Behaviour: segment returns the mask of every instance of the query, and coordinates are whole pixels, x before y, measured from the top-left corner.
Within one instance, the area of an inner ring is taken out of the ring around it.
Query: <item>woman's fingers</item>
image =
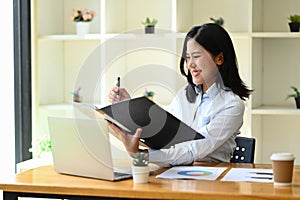
[[[129,134],[126,132],[120,129],[112,123],[110,122],[108,122],[110,132],[120,140],[124,145],[128,153],[132,156],[134,156],[135,153],[139,151],[139,140],[142,132],[142,128],[138,128],[135,133],[134,135]]]
[[[118,88],[117,87],[113,87],[109,93],[108,98],[109,96],[109,102],[113,103],[121,101],[120,100],[120,95],[117,94],[118,90]]]
[[[142,128],[138,128],[133,136],[136,140],[139,140],[140,137],[142,132]]]
[[[123,88],[119,88],[115,86],[116,87],[113,87],[110,91],[108,95],[109,101],[111,103],[116,103],[123,100],[130,99],[130,96],[128,92]]]
[[[125,146],[127,150],[131,156],[134,156],[135,153],[139,151],[139,140],[142,132],[142,128],[138,128],[135,133],[134,135],[127,134],[126,138],[125,139]]]

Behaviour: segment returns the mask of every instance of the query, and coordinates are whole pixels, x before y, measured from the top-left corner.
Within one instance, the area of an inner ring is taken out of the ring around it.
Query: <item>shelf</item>
[[[157,33],[153,34],[135,33],[116,34],[110,33],[112,34],[105,34],[104,36],[100,34],[90,34],[83,36],[79,36],[75,34],[71,34],[67,35],[64,34],[60,35],[47,35],[39,36],[40,41],[41,40],[93,40],[112,39],[157,39],[164,38],[168,39],[177,38],[185,38],[185,34],[183,33]]]
[[[50,104],[44,105],[40,105],[40,108],[50,110],[73,110],[74,106],[73,107],[73,103],[69,103],[65,102],[67,103],[55,104]],[[81,104],[86,104],[86,106],[90,106],[94,105],[98,108],[100,108],[105,105],[90,103],[83,103]]]
[[[39,36],[40,41],[41,40],[51,40],[66,41],[75,40],[73,41],[80,40],[96,40],[113,39],[111,38],[118,39],[159,39],[163,38],[170,39],[184,39],[186,35],[186,33],[179,33],[173,32],[175,33],[169,32],[171,33],[158,33],[150,34],[138,33],[112,34],[114,33],[102,35],[100,34],[90,34],[83,36],[79,36],[75,34],[67,34],[43,35]],[[249,37],[249,33],[230,33],[231,38],[245,38],[245,39]]]
[[[185,32],[165,32],[167,31],[161,32],[157,31],[157,32],[153,34],[135,33],[116,34],[105,34],[105,38],[108,39],[114,38],[115,39],[150,39],[154,38],[154,39],[158,38],[157,39],[163,38],[162,39],[166,38],[167,39],[183,39],[185,38],[187,33]],[[232,33],[229,33],[232,38],[249,38],[250,34],[241,32],[236,32]]]
[[[181,33],[174,33],[168,32],[170,33],[156,33],[152,34],[136,33],[117,34],[106,34],[105,37],[107,39],[143,39],[167,39],[184,38],[185,36],[185,35]]]
[[[255,38],[300,38],[300,33],[292,32],[254,32],[253,34],[252,32],[252,37]]]
[[[39,36],[39,39],[44,40],[63,40],[61,41],[68,40],[99,40],[103,39],[103,38],[101,34],[90,34],[83,36],[79,36],[75,34],[64,34],[60,35],[45,35]]]
[[[252,110],[252,114],[255,115],[299,115],[300,117],[300,109],[296,109],[295,106],[259,106],[261,107],[253,108]]]
[[[230,37],[233,39],[243,38],[246,39],[250,37],[251,35],[249,33],[239,32],[229,32]]]
[[[40,108],[50,110],[71,110],[73,109],[73,105],[70,103],[62,103],[60,104],[54,104],[40,105]]]

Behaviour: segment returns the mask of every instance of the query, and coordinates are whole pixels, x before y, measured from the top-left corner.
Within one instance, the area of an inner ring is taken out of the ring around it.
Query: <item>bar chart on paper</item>
[[[249,182],[273,182],[273,170],[271,169],[266,169],[246,168],[232,168],[222,179],[221,181],[230,181]]]

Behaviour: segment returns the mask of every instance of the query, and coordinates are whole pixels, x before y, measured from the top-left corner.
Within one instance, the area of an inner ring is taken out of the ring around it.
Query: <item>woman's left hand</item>
[[[110,122],[108,122],[109,127],[110,131],[114,135],[123,143],[127,151],[131,157],[134,157],[135,153],[136,153],[142,150],[139,149],[139,139],[142,132],[142,128],[138,128],[135,133],[136,134],[132,135],[120,129],[112,123]]]

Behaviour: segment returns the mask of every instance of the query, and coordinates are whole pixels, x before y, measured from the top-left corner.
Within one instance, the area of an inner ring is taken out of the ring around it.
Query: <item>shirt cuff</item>
[[[166,158],[165,153],[165,152],[162,151],[164,150],[160,150],[148,149],[149,155],[149,162],[152,163],[153,163],[159,166],[160,167],[167,167],[171,165],[167,162]]]

